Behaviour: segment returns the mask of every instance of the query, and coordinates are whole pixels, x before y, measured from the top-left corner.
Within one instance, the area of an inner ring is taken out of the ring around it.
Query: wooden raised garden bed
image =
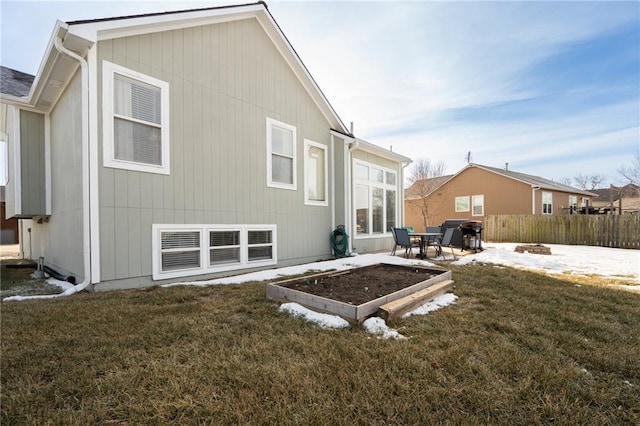
[[[378,311],[381,306],[405,298],[412,307],[423,300],[409,297],[440,282],[440,292],[426,292],[431,299],[424,299],[425,303],[452,288],[451,271],[415,265],[408,266],[385,264],[378,264],[341,271],[333,271],[267,284],[266,291],[268,297],[275,300],[295,302],[312,309],[337,315],[349,320],[362,321]],[[397,308],[393,313],[397,314],[401,312]]]

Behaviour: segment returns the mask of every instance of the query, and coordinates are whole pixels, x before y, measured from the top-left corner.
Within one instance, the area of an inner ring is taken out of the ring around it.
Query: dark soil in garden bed
[[[357,268],[345,271],[336,272],[328,275],[309,277],[285,283],[274,283],[280,286],[354,305],[359,305],[389,294],[437,276],[445,271],[415,267],[400,266],[383,264]]]

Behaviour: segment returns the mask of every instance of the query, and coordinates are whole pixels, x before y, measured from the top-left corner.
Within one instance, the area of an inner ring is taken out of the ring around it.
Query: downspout
[[[81,69],[81,82],[82,90],[81,94],[82,126],[82,169],[83,189],[82,193],[83,213],[82,221],[83,237],[83,250],[84,278],[82,282],[69,288],[62,293],[50,295],[24,296],[13,296],[2,299],[5,301],[17,301],[31,299],[48,299],[71,295],[86,289],[91,282],[91,274],[90,251],[91,245],[90,230],[89,175],[89,92],[88,88],[89,82],[88,65],[85,59],[68,49],[63,45],[61,36],[57,36],[54,43],[55,47],[61,54],[66,55],[79,62]]]
[[[540,187],[538,186],[532,186],[532,214],[535,215],[536,213],[536,201],[535,203],[536,197],[536,191],[540,189]]]
[[[353,221],[353,212],[352,199],[353,181],[354,183],[352,172],[352,152],[359,148],[359,142],[356,138],[348,145],[347,166],[348,175],[347,184],[347,198],[348,202],[346,207],[347,209],[347,216],[349,233],[349,237],[347,250],[348,254],[352,252],[353,242],[355,238],[355,227]]]
[[[63,44],[62,39],[59,35],[55,40],[54,46],[61,54],[66,55],[79,62],[81,69],[81,82],[82,90],[81,94],[82,126],[82,170],[83,188],[82,192],[83,214],[82,218],[84,278],[82,282],[68,289],[62,293],[51,295],[27,296],[16,296],[5,298],[4,301],[14,300],[35,299],[49,299],[64,296],[68,296],[86,289],[91,282],[91,265],[90,261],[91,247],[91,240],[89,190],[90,186],[89,145],[89,80],[88,65],[85,59],[68,49]]]
[[[400,206],[400,214],[402,219],[401,223],[404,228],[405,224],[405,207],[404,184],[404,169],[409,166],[412,162],[404,162],[400,164],[399,170],[400,178],[399,176],[400,192],[400,198],[399,202]]]

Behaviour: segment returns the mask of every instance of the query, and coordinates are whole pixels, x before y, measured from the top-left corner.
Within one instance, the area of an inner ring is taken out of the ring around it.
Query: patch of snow
[[[295,303],[285,303],[280,306],[279,311],[286,312],[294,316],[302,317],[307,321],[312,322],[323,328],[344,328],[349,326],[348,321],[338,316],[334,315],[319,313],[306,308],[299,304]]]
[[[19,296],[10,296],[3,299],[3,302],[8,301],[21,301],[39,299],[51,299],[61,297],[68,296],[77,292],[76,286],[70,283],[65,281],[61,281],[53,278],[49,278],[45,283],[56,286],[62,289],[63,291],[62,293],[46,295]]]
[[[401,317],[406,318],[415,315],[424,315],[455,303],[458,298],[457,296],[451,293],[446,293],[436,297],[431,301],[409,312],[406,313]]]
[[[518,267],[531,270],[540,270],[549,273],[570,273],[578,275],[597,275],[605,277],[636,281],[640,284],[640,251],[636,250],[601,247],[543,244],[551,249],[551,255],[545,255],[515,252],[516,243],[485,243],[483,252],[465,256],[452,263],[456,265],[465,265],[475,262]]]
[[[396,330],[388,327],[384,319],[377,317],[371,317],[363,322],[363,327],[370,333],[378,336],[378,338],[387,339],[394,338],[392,339],[402,340],[407,338],[401,334]]]

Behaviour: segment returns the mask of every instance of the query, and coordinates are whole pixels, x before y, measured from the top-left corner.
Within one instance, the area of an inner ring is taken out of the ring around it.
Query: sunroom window
[[[377,235],[389,232],[390,228],[396,226],[397,220],[397,196],[398,192],[397,183],[397,173],[372,164],[357,161],[354,165],[354,176],[355,180],[354,191],[354,200],[356,231],[357,236]]]

